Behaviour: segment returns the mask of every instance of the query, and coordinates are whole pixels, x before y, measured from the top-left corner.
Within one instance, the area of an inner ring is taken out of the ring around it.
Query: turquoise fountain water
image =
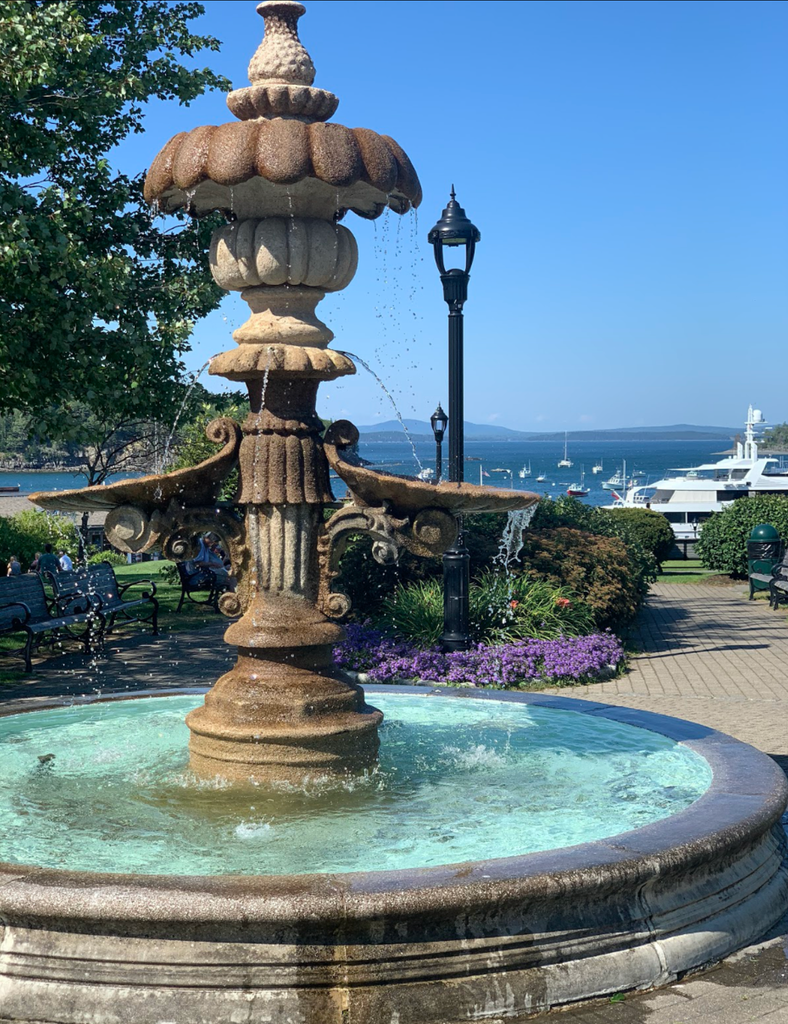
[[[385,715],[379,767],[343,781],[318,777],[303,786],[231,788],[198,780],[188,769],[185,716],[202,698],[188,695],[99,703],[7,717],[0,721],[0,769],[6,797],[0,808],[0,860],[76,870],[157,874],[275,874],[403,869],[512,856],[588,842],[644,826],[686,808],[706,791],[712,779],[707,760],[658,733],[571,712],[489,700],[445,700],[393,693],[375,695]]]

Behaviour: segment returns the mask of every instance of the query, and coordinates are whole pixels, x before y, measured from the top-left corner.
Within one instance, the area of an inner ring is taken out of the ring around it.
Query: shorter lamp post
[[[435,411],[431,416],[430,421],[436,444],[436,459],[435,482],[439,484],[442,474],[442,445],[445,432],[449,419],[439,403]]]
[[[463,306],[467,299],[468,283],[476,245],[481,236],[458,202],[452,185],[450,201],[436,225],[429,231],[428,240],[432,245],[443,288],[444,298],[449,308],[448,346],[449,350],[449,404],[448,419],[451,426],[449,433],[449,482],[462,483],[464,474],[464,411]],[[462,520],[459,516],[457,541],[444,552],[444,630],[441,640],[444,650],[466,650],[470,646],[469,627],[469,554],[464,541]],[[465,267],[446,270],[444,260],[444,248],[464,247]]]

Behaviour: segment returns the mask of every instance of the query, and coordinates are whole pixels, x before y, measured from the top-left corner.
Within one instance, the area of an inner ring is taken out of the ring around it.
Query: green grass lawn
[[[708,577],[719,575],[715,571],[704,568],[698,560],[675,560],[662,563],[662,571],[657,578],[657,582],[676,584],[695,584],[704,582]]]
[[[161,633],[196,629],[225,618],[208,606],[194,604],[187,599],[180,613],[175,612],[179,601],[181,590],[176,573],[166,571],[174,569],[174,565],[167,561],[150,561],[114,568],[120,585],[135,582],[139,583],[128,592],[129,599],[137,592],[143,592],[142,580],[152,580],[156,585],[156,597],[159,603],[159,628]],[[15,684],[30,678],[24,671],[21,655],[11,655],[13,650],[24,644],[24,634],[0,637],[0,684]],[[42,643],[37,656],[45,663],[63,654],[81,650],[81,646],[74,640],[67,638],[64,642]],[[131,623],[126,626],[116,625],[112,636],[124,636],[151,627],[146,624]],[[33,676],[36,671],[36,655],[34,655]],[[195,596],[206,596],[201,593]]]

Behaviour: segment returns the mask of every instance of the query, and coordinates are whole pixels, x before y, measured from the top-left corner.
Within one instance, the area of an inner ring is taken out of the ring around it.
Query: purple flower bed
[[[346,627],[347,639],[335,647],[335,663],[345,669],[365,673],[375,682],[389,682],[398,678],[453,685],[511,687],[529,683],[556,684],[593,680],[622,664],[625,657],[620,641],[610,631],[580,637],[551,640],[523,640],[498,646],[479,646],[469,651],[444,653],[439,647],[420,649],[408,642],[394,639],[372,627],[350,624]]]

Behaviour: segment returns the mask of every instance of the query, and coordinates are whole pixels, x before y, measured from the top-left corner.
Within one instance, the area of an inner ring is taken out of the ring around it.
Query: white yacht
[[[725,453],[722,460],[693,467],[684,467],[669,471],[676,474],[650,484],[633,486],[610,507],[645,507],[664,514],[673,528],[677,540],[686,541],[696,540],[703,522],[715,512],[720,511],[737,498],[759,494],[780,494],[788,496],[788,469],[783,468],[778,459],[760,455],[758,432],[766,423],[761,411],[749,406],[743,441],[738,439],[733,450]]]

